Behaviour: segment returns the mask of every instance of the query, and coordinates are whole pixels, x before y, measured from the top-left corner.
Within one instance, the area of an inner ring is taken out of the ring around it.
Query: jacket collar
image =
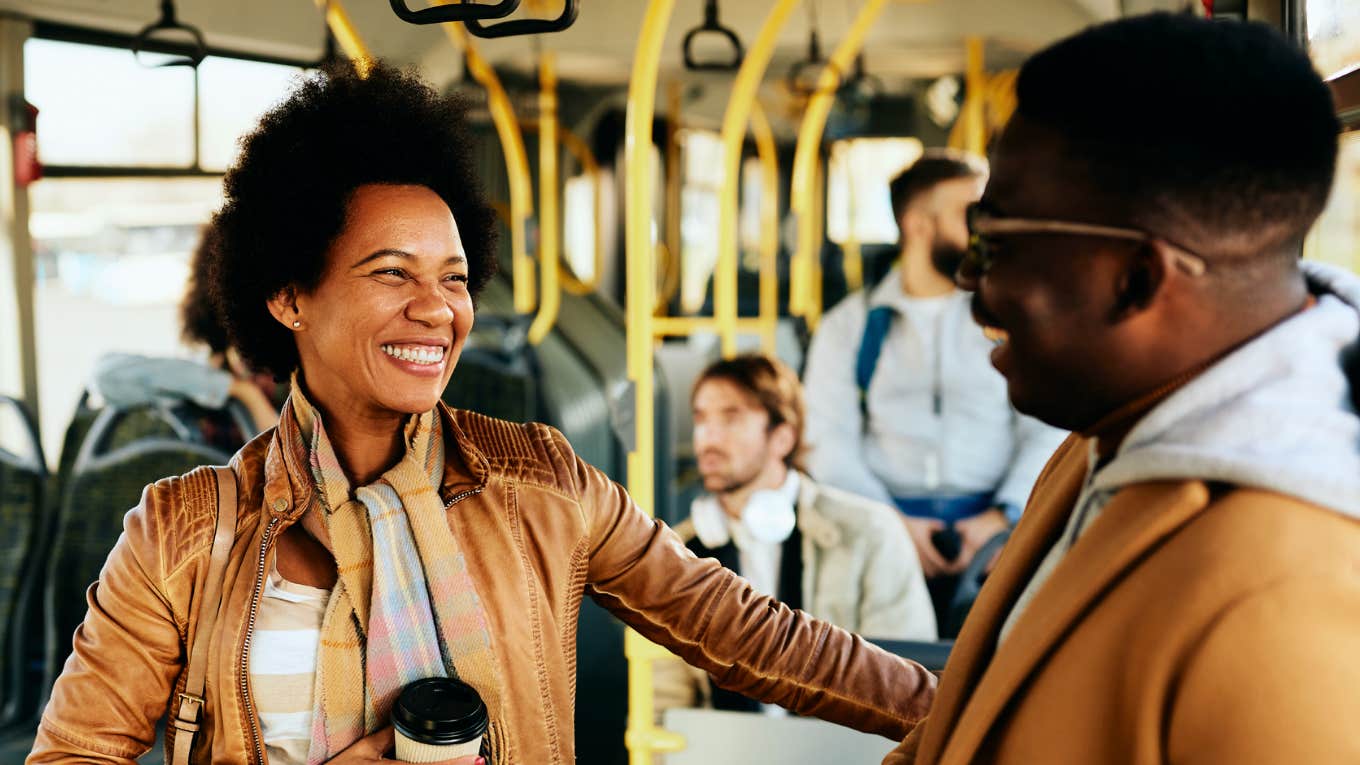
[[[799,496],[797,506],[797,525],[804,538],[823,548],[833,548],[841,545],[842,537],[839,527],[816,508],[820,492],[816,483],[804,473],[800,472]]]
[[[265,459],[264,511],[272,519],[294,522],[311,504],[314,493],[314,482],[309,465],[308,453],[289,400],[284,406],[279,423],[272,436]],[[473,444],[460,424],[456,413],[441,401],[436,405],[443,422],[446,447],[446,459],[440,491],[441,497],[446,504],[459,494],[484,489],[490,473],[489,462],[481,451]]]
[[[956,643],[923,735],[918,762],[965,763],[973,761],[997,720],[1036,669],[1097,599],[1150,549],[1194,518],[1209,502],[1208,488],[1200,481],[1146,483],[1129,486],[1114,497],[1057,568],[1048,585],[1039,591],[999,650],[995,644],[1002,624],[1047,552],[1061,534],[1084,480],[1089,443],[1074,436],[1058,451],[1046,480],[1041,478],[1027,512],[975,604]]]

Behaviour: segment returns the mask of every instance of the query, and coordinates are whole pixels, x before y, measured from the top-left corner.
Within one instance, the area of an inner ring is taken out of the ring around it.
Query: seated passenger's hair
[[[805,416],[805,408],[801,383],[792,369],[778,359],[759,353],[749,353],[713,363],[704,370],[695,382],[691,398],[705,382],[712,380],[725,380],[739,387],[754,397],[767,413],[770,431],[784,423],[790,425],[795,435],[794,445],[783,462],[790,468],[804,470],[803,460],[806,450],[802,441]]]
[[[213,259],[212,251],[217,245],[216,227],[207,224],[203,231],[197,246],[191,258],[190,277],[185,294],[180,304],[181,338],[188,345],[206,344],[212,354],[226,353],[229,343],[227,333],[221,321],[210,293],[211,281],[209,270]]]
[[[474,164],[474,145],[466,132],[462,99],[440,95],[412,73],[378,61],[363,78],[349,64],[336,64],[306,78],[285,101],[264,115],[258,127],[244,139],[240,156],[224,178],[225,204],[213,221],[221,236],[211,272],[211,292],[234,345],[249,364],[283,379],[299,364],[294,338],[269,312],[266,301],[289,286],[305,291],[315,287],[323,272],[326,251],[344,225],[347,204],[357,187],[369,184],[422,185],[436,192],[452,211],[469,263],[469,290],[474,299],[496,271],[494,214],[482,195]]]
[[[900,225],[903,214],[914,201],[940,183],[963,178],[979,178],[987,176],[987,167],[981,160],[967,153],[948,149],[927,149],[916,161],[891,180],[889,188],[894,219]]]
[[[1334,173],[1339,126],[1330,94],[1305,54],[1264,24],[1205,20],[1188,15],[1157,13],[1096,25],[1035,55],[1023,66],[1017,81],[1018,115],[1058,133],[1069,155],[1085,165],[1094,191],[1110,191],[1131,218],[1111,224],[1131,224],[1210,255],[1296,254],[1309,227],[1324,208]]]

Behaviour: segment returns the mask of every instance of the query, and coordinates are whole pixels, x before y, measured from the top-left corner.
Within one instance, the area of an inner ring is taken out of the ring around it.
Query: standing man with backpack
[[[894,179],[889,190],[901,237],[898,265],[875,287],[850,295],[826,315],[809,349],[804,379],[807,392],[811,475],[823,483],[898,507],[920,558],[943,633],[947,630],[948,608],[960,575],[969,565],[980,548],[1017,521],[1038,472],[1064,438],[1063,432],[1016,413],[1007,400],[1005,381],[988,363],[992,343],[970,318],[968,296],[955,288],[953,277],[968,244],[965,211],[980,196],[987,172],[982,162],[960,153],[932,149]]]

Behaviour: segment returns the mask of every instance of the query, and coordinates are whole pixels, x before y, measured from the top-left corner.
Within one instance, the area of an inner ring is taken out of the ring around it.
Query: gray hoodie
[[[1001,632],[1002,640],[1083,530],[1090,527],[1113,495],[1126,485],[1158,480],[1195,479],[1274,491],[1360,519],[1360,421],[1354,397],[1360,386],[1360,278],[1337,267],[1307,262],[1301,264],[1317,305],[1283,321],[1223,358],[1156,406],[1129,432],[1111,461],[1088,478],[1063,535],[1043,561],[1015,605]]]

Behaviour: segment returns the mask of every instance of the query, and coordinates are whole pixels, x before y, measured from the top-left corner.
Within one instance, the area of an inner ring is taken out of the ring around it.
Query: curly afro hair
[[[379,61],[362,77],[348,64],[335,64],[305,77],[293,93],[262,117],[257,128],[243,139],[240,156],[224,177],[224,205],[212,221],[219,240],[212,252],[208,291],[232,343],[251,366],[285,379],[300,363],[293,335],[268,312],[267,300],[288,287],[305,293],[317,286],[324,269],[326,252],[345,224],[349,199],[358,187],[371,184],[421,185],[442,197],[456,220],[469,263],[469,290],[474,299],[496,272],[496,233],[494,212],[483,196],[474,168],[473,145],[465,129],[463,101],[437,93],[414,73]]]

